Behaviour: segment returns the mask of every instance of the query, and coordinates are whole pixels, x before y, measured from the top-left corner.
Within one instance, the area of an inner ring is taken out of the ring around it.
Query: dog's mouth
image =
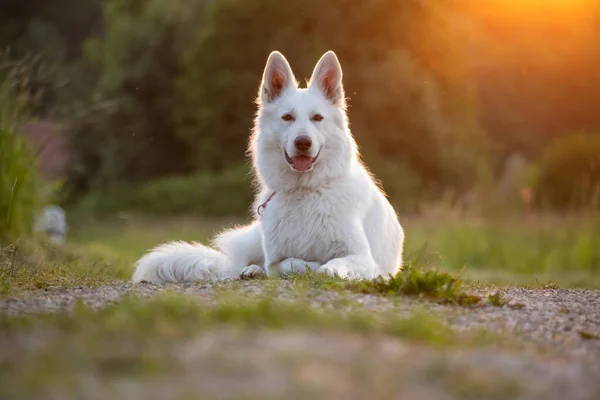
[[[319,151],[315,157],[311,157],[307,155],[298,155],[290,157],[285,149],[284,150],[285,159],[292,168],[294,170],[300,172],[307,172],[313,169],[313,167],[317,160],[320,154],[322,147],[319,150]]]

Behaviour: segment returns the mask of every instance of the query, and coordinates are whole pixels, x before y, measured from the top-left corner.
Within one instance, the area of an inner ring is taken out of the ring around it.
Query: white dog
[[[280,52],[274,52],[269,56],[263,77],[258,100],[258,112],[249,148],[260,189],[255,202],[255,220],[252,224],[222,233],[214,240],[217,250],[195,243],[172,242],[159,246],[139,260],[133,278],[134,282],[147,281],[156,283],[191,281],[206,279],[249,278],[267,274],[286,274],[311,270],[339,277],[365,279],[394,274],[401,268],[404,233],[394,210],[370,174],[359,160],[356,144],[349,130],[346,113],[341,67],[335,53],[329,51],[318,61],[307,89],[299,89],[288,62]]]

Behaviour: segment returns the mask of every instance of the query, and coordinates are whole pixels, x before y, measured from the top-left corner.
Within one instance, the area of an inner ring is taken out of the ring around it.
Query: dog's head
[[[316,65],[307,88],[300,89],[288,62],[280,52],[270,53],[264,72],[258,99],[259,108],[250,149],[253,155],[259,177],[272,189],[300,187],[312,187],[323,184],[338,177],[349,170],[349,165],[355,157],[356,148],[349,131],[345,110],[345,100],[342,82],[342,69],[334,52],[330,51],[323,55]]]

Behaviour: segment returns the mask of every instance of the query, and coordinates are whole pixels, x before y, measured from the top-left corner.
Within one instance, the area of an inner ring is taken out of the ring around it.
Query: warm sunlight
[[[485,35],[489,39],[498,44],[497,49],[510,51],[516,47],[524,50],[520,57],[527,57],[540,63],[545,63],[549,60],[559,64],[563,63],[566,55],[571,59],[580,57],[577,53],[582,49],[586,49],[596,41],[598,19],[600,4],[597,0],[498,0],[482,1],[472,0],[470,4],[471,8],[471,19],[478,27],[478,37]],[[545,55],[536,43],[541,43],[551,39],[552,42]],[[526,43],[530,43],[534,48],[529,47]],[[562,54],[562,60],[557,54]]]
[[[599,8],[598,0],[492,0],[490,1],[475,1],[471,4],[482,11],[492,12],[508,16],[519,18],[546,20],[550,18],[568,19],[583,16]]]
[[[0,400],[53,399],[260,399],[423,398],[427,400],[494,399],[600,400],[600,40],[600,0],[0,0]]]

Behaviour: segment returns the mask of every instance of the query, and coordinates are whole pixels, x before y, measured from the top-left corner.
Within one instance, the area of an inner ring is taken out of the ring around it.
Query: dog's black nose
[[[299,136],[294,140],[294,144],[297,150],[304,152],[308,151],[311,147],[312,143],[312,140],[307,136]]]

